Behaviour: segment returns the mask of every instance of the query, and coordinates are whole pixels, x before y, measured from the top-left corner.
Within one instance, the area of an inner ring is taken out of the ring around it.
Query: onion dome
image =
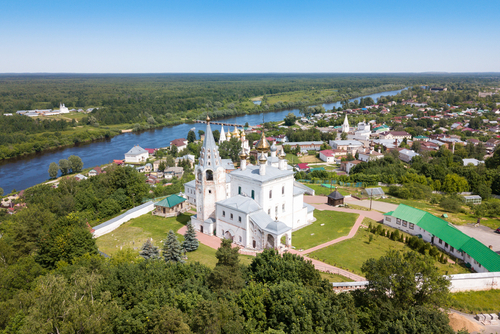
[[[227,141],[228,139],[228,142],[231,137],[231,133],[228,129],[228,131],[226,135]]]
[[[263,153],[261,153],[259,160],[259,161],[261,164],[265,164],[267,161],[267,160]]]
[[[270,148],[270,147],[269,143],[266,138],[264,132],[262,132],[262,134],[261,138],[257,144],[256,143],[255,149],[259,152],[269,152]]]
[[[240,155],[239,155],[241,160],[245,160],[249,157],[248,156],[244,150],[243,149],[240,153]]]
[[[273,143],[270,149],[271,152],[276,152],[277,150],[277,148],[274,142]]]
[[[208,115],[207,113],[206,122],[209,122],[210,120],[209,116]]]
[[[235,128],[233,132],[234,133],[232,133],[235,138],[240,138],[240,134],[237,128],[236,129],[236,125]]]
[[[281,159],[285,159],[286,157],[286,152],[285,154],[284,150],[282,150],[280,155],[279,158]]]

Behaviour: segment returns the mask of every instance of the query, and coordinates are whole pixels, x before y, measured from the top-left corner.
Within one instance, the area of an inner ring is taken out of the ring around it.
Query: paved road
[[[386,213],[386,212],[393,211],[399,206],[394,204],[383,202],[373,200],[372,203],[372,209]],[[345,202],[348,204],[352,204],[362,206],[368,208],[370,208],[370,200],[360,200],[350,197],[352,198],[346,198]]]
[[[455,227],[467,235],[476,239],[485,245],[489,247],[491,245],[494,251],[500,254],[500,234],[495,232],[491,229],[485,226],[481,226],[475,227],[471,223],[466,225],[455,225]]]

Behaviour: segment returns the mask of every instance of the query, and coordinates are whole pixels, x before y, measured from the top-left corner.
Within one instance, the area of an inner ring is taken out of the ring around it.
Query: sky
[[[239,73],[328,72],[500,72],[500,3],[496,0],[387,1],[383,0],[271,1],[225,0],[221,1],[161,0],[126,1],[104,0],[97,1],[51,0],[2,0],[0,7],[0,73]]]

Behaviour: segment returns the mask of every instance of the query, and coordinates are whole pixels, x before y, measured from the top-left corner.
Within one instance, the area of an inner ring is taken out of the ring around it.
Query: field
[[[496,313],[500,312],[500,289],[495,290],[481,291],[476,291],[460,292],[451,294],[450,307],[457,310],[461,311],[465,313],[475,314],[480,313]]]
[[[461,207],[465,210],[465,213],[454,213],[446,211],[440,208],[437,204],[435,205],[431,204],[424,200],[406,200],[393,197],[390,197],[385,199],[378,199],[381,201],[396,204],[402,203],[419,209],[424,210],[434,215],[439,217],[444,214],[446,214],[449,216],[445,220],[454,224],[459,225],[471,224],[476,223],[477,219],[470,211],[469,207],[465,205]],[[484,218],[480,221],[482,225],[489,227],[493,229],[500,227],[500,219],[496,218]]]
[[[152,238],[155,246],[162,248],[162,242],[166,237],[170,229],[176,231],[186,224],[191,215],[185,214],[176,217],[166,218],[145,214],[124,224],[114,231],[98,238],[96,241],[100,251],[111,256],[119,250],[128,248],[139,252],[142,245],[148,238]],[[195,252],[188,253],[188,263],[197,261],[210,267],[214,267],[217,262],[215,255],[216,250],[202,244],[199,247]],[[249,264],[253,257],[244,255],[240,255],[240,262],[244,264]],[[182,235],[178,235],[178,239],[182,242],[184,239]]]
[[[354,273],[362,275],[361,268],[362,264],[367,260],[371,258],[379,258],[391,249],[398,250],[411,250],[403,243],[391,240],[385,237],[373,235],[374,237],[370,243],[369,238],[370,233],[365,229],[359,229],[355,236],[352,238],[314,252],[308,255],[311,257],[332,265],[348,270]],[[450,274],[466,273],[470,271],[458,265],[435,263],[436,267],[438,267],[439,271],[444,274]]]
[[[316,210],[313,215],[318,219],[313,223],[292,233],[292,245],[297,249],[308,249],[348,234],[355,222],[358,216],[357,214],[332,211],[322,211]],[[320,225],[324,223],[324,227]]]

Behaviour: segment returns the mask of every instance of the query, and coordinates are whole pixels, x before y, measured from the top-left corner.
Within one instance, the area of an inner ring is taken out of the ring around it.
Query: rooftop
[[[173,194],[160,201],[156,203],[155,202],[155,206],[167,207],[170,208],[175,206],[185,201],[186,201],[186,199],[182,197],[175,194]]]

